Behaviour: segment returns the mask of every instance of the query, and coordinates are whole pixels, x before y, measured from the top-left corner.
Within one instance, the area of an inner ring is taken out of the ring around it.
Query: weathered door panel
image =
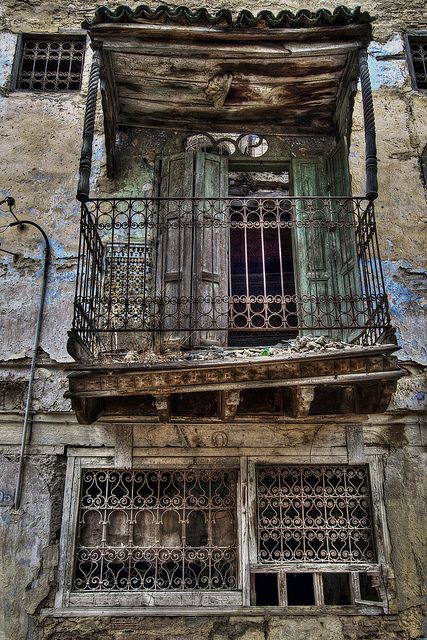
[[[223,345],[227,342],[228,311],[227,297],[228,291],[228,215],[226,203],[220,200],[228,195],[228,181],[227,158],[217,154],[197,152],[196,157],[195,185],[194,192],[195,197],[204,199],[196,201],[194,213],[194,281],[193,289],[195,293],[193,313],[194,322],[198,328],[208,327],[204,330],[194,333],[192,345]]]
[[[156,295],[159,300],[157,312],[157,324],[162,331],[159,336],[161,341],[185,345],[188,344],[191,321],[191,303],[192,285],[191,262],[193,235],[192,214],[192,201],[187,199],[193,195],[194,152],[183,152],[162,158],[160,174],[160,191],[157,264]]]
[[[341,198],[337,200],[331,200],[331,208],[333,219],[336,224],[336,237],[337,255],[336,273],[337,287],[340,303],[340,323],[342,327],[342,339],[350,341],[356,339],[361,330],[356,327],[364,325],[364,305],[362,297],[362,290],[357,252],[354,211],[352,201],[345,198],[351,196],[351,188],[348,161],[348,152],[346,142],[343,138],[337,145],[331,153],[328,159],[328,173],[331,196]]]
[[[294,253],[296,260],[297,290],[299,323],[304,326],[303,335],[334,335],[333,328],[337,326],[337,317],[334,302],[336,294],[335,271],[335,241],[327,195],[326,165],[322,158],[309,158],[307,159],[294,159],[293,164],[294,195],[302,199],[297,201],[295,213],[296,221],[294,240]]]
[[[163,341],[179,343],[184,346],[195,346],[203,344],[224,344],[227,338],[227,304],[225,300],[227,293],[227,255],[228,241],[225,204],[217,199],[227,196],[227,162],[225,157],[199,151],[187,151],[162,158],[160,196],[171,200],[161,200],[159,214],[159,231],[157,281],[157,294],[162,299],[159,308],[159,324],[164,327]]]

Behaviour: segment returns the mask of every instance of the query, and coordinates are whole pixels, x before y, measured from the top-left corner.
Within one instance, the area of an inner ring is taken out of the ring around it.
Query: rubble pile
[[[153,350],[141,351],[130,351],[119,360],[115,358],[115,362],[138,363],[148,366],[164,363],[209,361],[250,359],[260,357],[288,357],[298,353],[332,352],[338,350],[357,348],[359,345],[331,339],[325,336],[303,336],[288,342],[282,342],[273,346],[232,348],[215,346],[187,351],[181,350],[177,347],[162,352]]]

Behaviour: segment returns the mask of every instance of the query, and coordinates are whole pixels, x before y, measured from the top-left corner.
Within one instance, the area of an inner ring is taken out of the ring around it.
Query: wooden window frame
[[[303,464],[300,456],[277,457],[272,450],[271,455],[233,457],[232,453],[212,457],[192,456],[190,452],[174,457],[152,458],[134,457],[133,469],[173,469],[192,468],[207,469],[224,468],[237,469],[237,534],[239,583],[236,591],[148,592],[127,593],[113,592],[73,592],[74,550],[78,519],[81,476],[84,469],[108,468],[115,469],[114,457],[106,455],[105,450],[70,449],[68,458],[60,548],[59,586],[53,615],[67,615],[72,611],[74,615],[117,615],[119,611],[126,615],[196,615],[203,606],[203,614],[210,615],[233,613],[238,614],[267,612],[272,615],[304,615],[319,612],[377,615],[388,612],[388,596],[386,589],[391,561],[391,550],[384,507],[382,482],[383,464],[381,455],[366,456],[370,472],[374,535],[376,543],[377,559],[375,563],[330,564],[302,563],[297,566],[291,563],[274,566],[259,565],[256,561],[256,495],[254,479],[256,465]],[[315,605],[287,606],[286,591],[286,572],[304,572],[314,574]],[[327,573],[349,573],[352,605],[324,605],[321,574]],[[274,606],[258,606],[253,604],[253,575],[258,572],[279,574],[279,604]],[[380,586],[382,602],[363,601],[360,596],[358,573],[368,573]],[[329,464],[328,456],[316,456],[315,465]]]

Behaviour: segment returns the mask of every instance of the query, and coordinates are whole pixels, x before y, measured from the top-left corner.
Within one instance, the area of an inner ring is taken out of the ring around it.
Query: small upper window
[[[16,86],[17,89],[33,91],[75,91],[80,89],[81,85],[85,45],[85,37],[59,36],[23,35],[22,50]]]
[[[414,88],[421,90],[427,90],[427,31],[419,34],[408,34],[407,39],[407,50],[411,75]]]

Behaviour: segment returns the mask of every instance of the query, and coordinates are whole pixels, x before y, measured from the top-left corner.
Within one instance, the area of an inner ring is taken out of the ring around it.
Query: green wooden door
[[[302,335],[335,335],[334,328],[337,320],[334,300],[337,293],[336,280],[336,261],[334,232],[331,223],[331,214],[327,197],[327,167],[324,158],[307,158],[293,160],[293,173],[294,195],[302,199],[296,201],[295,215],[296,219],[294,242],[299,324],[304,327]]]
[[[336,272],[337,288],[339,296],[339,320],[343,340],[354,341],[361,332],[364,322],[364,306],[357,252],[355,222],[353,207],[353,201],[349,199],[351,195],[351,185],[348,162],[348,151],[346,142],[343,138],[331,153],[327,161],[328,175],[330,188],[332,216],[336,224]]]
[[[196,346],[202,344],[222,345],[227,338],[227,323],[227,312],[225,299],[227,295],[227,251],[228,247],[225,205],[217,200],[227,195],[227,161],[225,157],[200,151],[186,151],[163,158],[161,165],[160,196],[172,200],[161,200],[159,214],[160,221],[158,250],[157,293],[162,301],[159,307],[160,319],[165,331],[162,335],[163,341],[172,342],[187,346]]]

